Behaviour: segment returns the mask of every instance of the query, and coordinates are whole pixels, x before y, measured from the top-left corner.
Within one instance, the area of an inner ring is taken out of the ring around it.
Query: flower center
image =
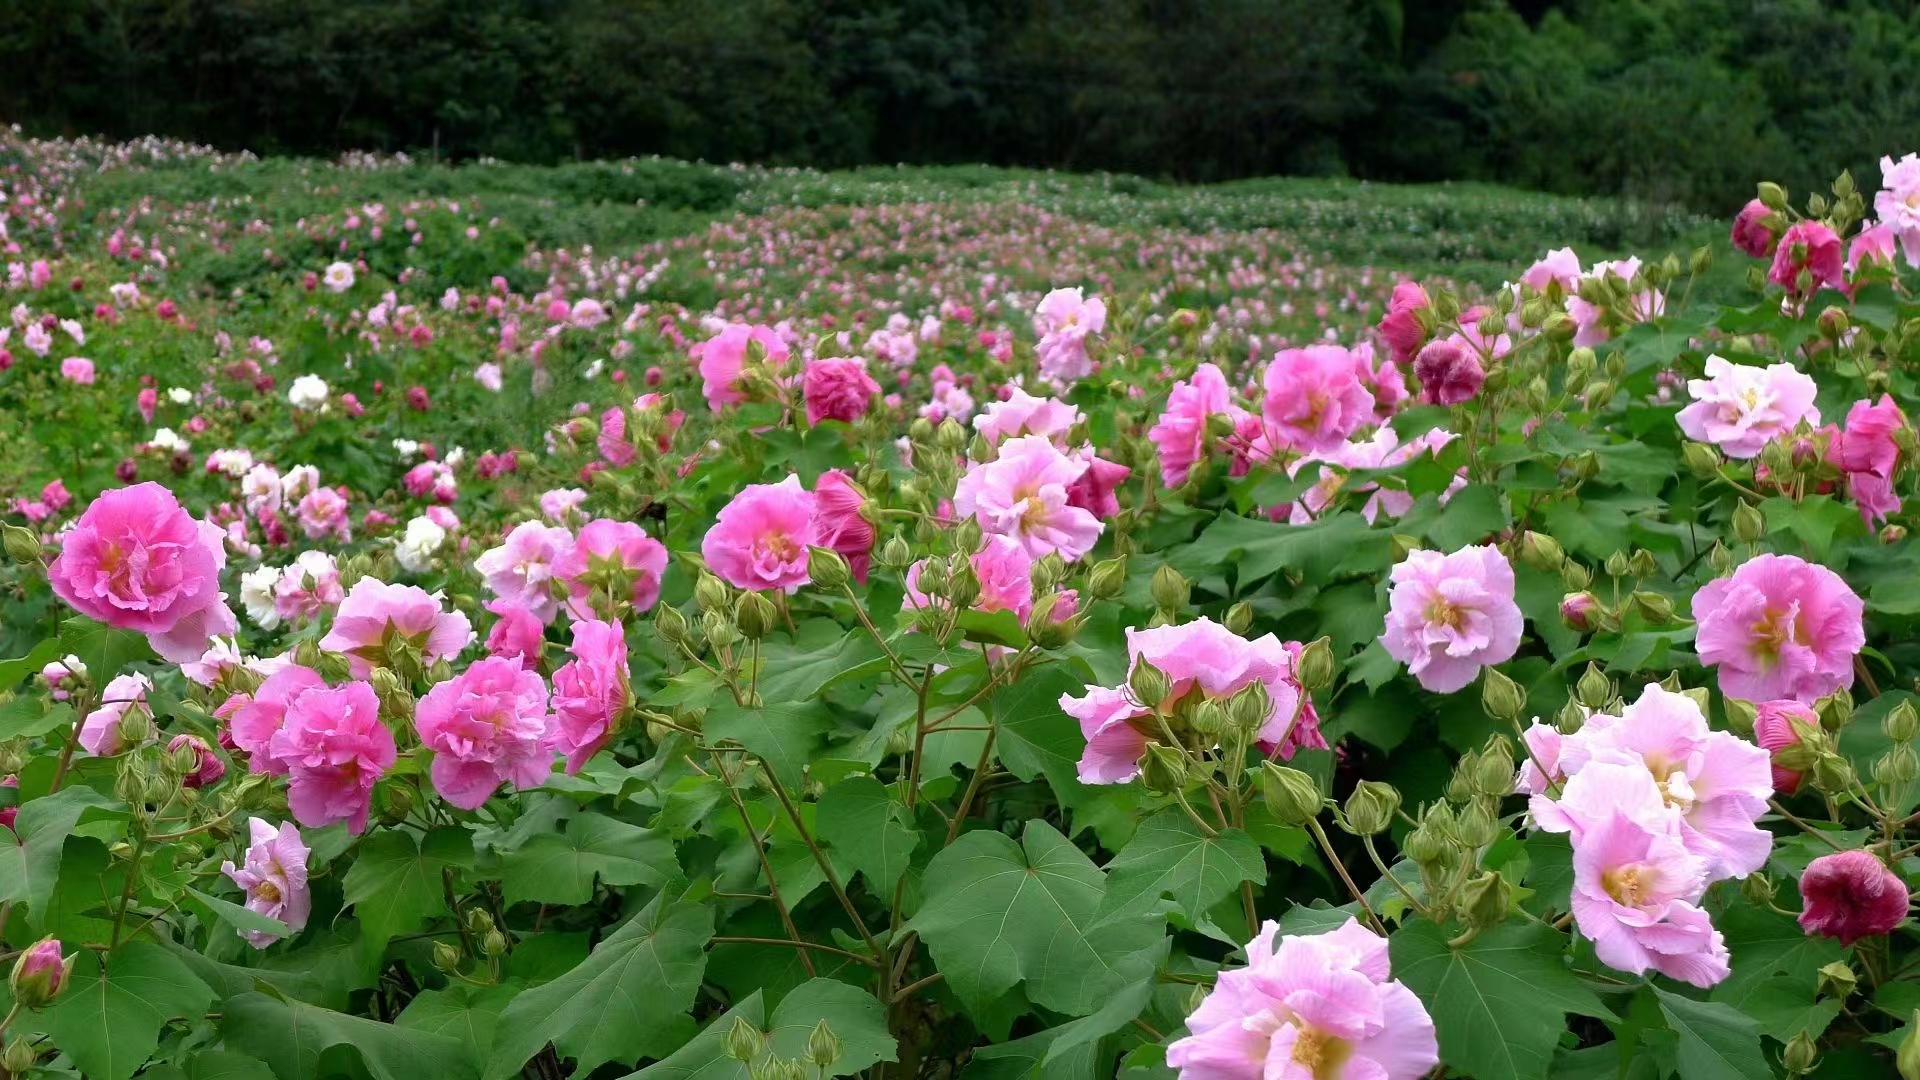
[[[1642,907],[1651,895],[1654,885],[1654,875],[1652,871],[1640,864],[1635,863],[1607,870],[1602,874],[1602,884],[1608,895],[1623,906],[1635,908]]]
[[[1783,647],[1795,640],[1794,612],[1769,607],[1761,618],[1752,624],[1750,628],[1755,653],[1765,668],[1777,663]]]
[[[789,562],[795,559],[800,551],[800,546],[784,533],[768,533],[762,541],[768,552],[781,562]]]
[[[251,895],[256,899],[269,904],[279,903],[282,899],[282,893],[275,883],[269,880],[260,882],[251,889]]]
[[[1332,1080],[1351,1055],[1351,1046],[1345,1039],[1301,1023],[1293,1046],[1292,1061],[1306,1070],[1316,1080]]]
[[[1455,631],[1461,630],[1467,618],[1465,610],[1436,595],[1428,603],[1425,614],[1427,622],[1433,626],[1442,626]]]

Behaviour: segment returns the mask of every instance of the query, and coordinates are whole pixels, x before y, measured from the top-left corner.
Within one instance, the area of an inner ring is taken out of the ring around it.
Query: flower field
[[[264,161],[173,142],[35,141],[0,135],[1,404],[0,809],[0,1076],[157,1080],[453,1077],[1335,1080],[1920,1076],[1920,964],[1908,886],[1920,872],[1920,554],[1907,537],[1915,492],[1920,158],[1808,193],[1768,185],[1730,222],[1490,189],[1271,180],[1186,189],[1129,178],[947,168],[820,173],[645,160],[540,168],[376,158]]]

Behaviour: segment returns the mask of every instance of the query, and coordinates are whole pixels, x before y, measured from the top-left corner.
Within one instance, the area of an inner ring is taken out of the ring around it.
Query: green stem
[[[1383,936],[1387,933],[1385,925],[1366,902],[1363,894],[1334,850],[1326,833],[1316,818],[1309,818],[1306,824],[1334,869],[1375,930]]]

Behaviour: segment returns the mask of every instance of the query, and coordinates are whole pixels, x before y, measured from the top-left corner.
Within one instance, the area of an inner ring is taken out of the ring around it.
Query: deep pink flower
[[[1514,600],[1515,579],[1509,562],[1493,545],[1467,547],[1448,555],[1429,550],[1413,551],[1391,571],[1390,606],[1381,641],[1389,655],[1408,665],[1409,671],[1428,691],[1451,693],[1469,685],[1483,666],[1505,662],[1517,652],[1524,620]]]
[[[1255,735],[1260,744],[1277,748],[1285,743],[1299,714],[1302,698],[1294,673],[1294,654],[1272,633],[1250,641],[1203,617],[1190,623],[1127,631],[1129,672],[1144,662],[1165,674],[1172,688],[1158,709],[1164,716],[1206,700],[1225,701],[1254,682],[1265,684],[1273,707]],[[1123,783],[1138,775],[1138,762],[1149,741],[1162,736],[1154,712],[1135,699],[1127,683],[1114,688],[1090,686],[1082,696],[1061,695],[1061,709],[1078,720],[1088,744],[1078,767],[1080,779],[1088,784]]]
[[[183,787],[192,788],[202,788],[216,783],[224,777],[226,772],[226,764],[203,739],[195,735],[182,733],[174,736],[169,742],[167,748],[170,753],[183,750],[191,751],[195,756],[195,764],[182,778]]]
[[[1894,435],[1907,424],[1905,416],[1889,395],[1883,394],[1878,402],[1858,401],[1849,408],[1844,426],[1830,444],[1830,452],[1835,464],[1846,473],[1868,473],[1881,478],[1891,477],[1897,465],[1900,451]]]
[[[1024,625],[1033,607],[1032,558],[1018,542],[1006,536],[986,536],[982,549],[971,556],[971,561],[981,592],[972,605],[973,609],[988,613],[1005,610],[1014,612]],[[922,609],[934,602],[919,586],[920,573],[926,562],[924,558],[910,566],[905,576],[906,596],[911,606]]]
[[[337,610],[332,626],[320,642],[321,649],[347,654],[354,678],[366,678],[375,666],[387,666],[389,647],[410,647],[419,651],[423,668],[455,656],[473,642],[474,635],[467,617],[463,612],[442,610],[441,601],[418,587],[385,583],[369,576],[356,582]]]
[[[1211,363],[1203,363],[1196,369],[1191,380],[1177,382],[1171,392],[1166,408],[1147,435],[1158,449],[1164,487],[1172,488],[1185,483],[1194,465],[1206,455],[1209,444],[1208,424],[1211,416],[1223,413],[1236,429],[1250,415],[1233,401],[1232,392],[1219,368]]]
[[[483,578],[486,588],[499,600],[531,612],[543,622],[551,621],[559,606],[551,583],[556,576],[555,566],[573,545],[573,535],[566,528],[545,525],[537,521],[526,521],[516,526],[501,545],[487,550],[476,559],[474,568]]]
[[[553,675],[552,701],[557,727],[555,738],[557,748],[567,756],[566,773],[573,776],[614,736],[628,709],[628,649],[619,623],[585,619],[573,623],[573,642],[568,651],[575,658],[557,670]]]
[[[1809,703],[1852,684],[1854,658],[1864,645],[1863,602],[1835,572],[1793,556],[1765,554],[1742,564],[1731,577],[1712,581],[1693,594],[1690,610],[1698,623],[1696,648],[1702,664],[1718,667],[1719,686],[1726,695],[1756,702],[1789,698]]]
[[[1428,404],[1455,405],[1470,400],[1478,394],[1486,377],[1478,357],[1463,341],[1451,338],[1432,341],[1420,351],[1414,362],[1414,374],[1421,384],[1422,400]]]
[[[1847,491],[1868,527],[1874,528],[1901,509],[1902,501],[1895,492],[1892,480],[1867,472],[1846,474]]]
[[[1862,849],[1824,855],[1810,862],[1799,883],[1804,906],[1798,922],[1807,934],[1836,938],[1844,945],[1850,945],[1861,938],[1889,934],[1905,920],[1910,902],[1909,891],[1899,876],[1872,854]]]
[[[776,484],[747,485],[718,513],[716,523],[703,537],[701,553],[712,572],[735,587],[754,590],[781,589],[791,593],[808,582],[808,544],[813,535],[814,495],[805,490],[796,474]]]
[[[1068,504],[1085,510],[1103,521],[1119,513],[1120,505],[1115,495],[1115,490],[1131,476],[1131,468],[1097,456],[1091,446],[1085,446],[1073,455],[1086,463],[1086,469],[1068,488]]]
[[[703,380],[703,393],[713,411],[718,412],[727,406],[748,400],[738,385],[748,361],[750,346],[757,345],[764,361],[774,366],[782,365],[789,356],[789,348],[774,329],[768,327],[735,323],[729,325],[716,336],[693,347],[690,353]]]
[[[1431,306],[1426,290],[1416,282],[1404,281],[1396,284],[1392,292],[1386,314],[1378,325],[1378,330],[1390,349],[1392,358],[1395,362],[1403,364],[1411,360],[1425,342],[1428,335],[1419,318],[1418,312]]]
[[[1791,700],[1777,700],[1760,703],[1756,709],[1754,738],[1758,746],[1772,754],[1801,744],[1806,736],[1820,731],[1819,717],[1807,705]],[[1802,773],[1782,766],[1776,758],[1771,764],[1771,776],[1774,790],[1782,795],[1791,795],[1797,791],[1803,778]]]
[[[379,718],[379,704],[371,684],[356,681],[334,688],[314,688],[291,697],[284,724],[270,739],[269,752],[289,767],[288,807],[299,824],[313,829],[344,821],[355,835],[364,831],[370,811],[372,787],[398,758],[394,736]]]
[[[290,702],[304,692],[325,687],[325,682],[319,674],[306,667],[291,664],[271,674],[251,695],[237,693],[221,706],[220,714],[229,722],[227,734],[234,747],[247,754],[250,772],[283,775],[289,770],[287,764],[273,755],[272,739],[284,726]]]
[[[871,553],[876,537],[874,526],[860,513],[867,497],[843,470],[833,469],[823,473],[815,483],[810,544],[832,550],[846,559],[854,578],[864,585],[870,569]]]
[[[545,626],[536,616],[522,608],[493,601],[486,606],[498,617],[485,642],[489,655],[517,660],[532,666],[540,660],[545,644]]]
[[[22,951],[10,972],[8,987],[16,1006],[35,1010],[44,1009],[59,997],[70,981],[75,957],[64,957],[60,940],[50,936],[40,940]]]
[[[552,563],[552,575],[567,588],[567,607],[575,618],[594,618],[606,613],[599,609],[611,600],[627,601],[635,614],[651,609],[659,597],[661,580],[669,562],[667,549],[635,523],[598,518],[583,527],[567,551]]]
[[[1688,380],[1688,390],[1695,401],[1679,412],[1677,422],[1689,439],[1715,444],[1732,459],[1756,458],[1770,441],[1794,430],[1802,422],[1819,425],[1819,413],[1813,402],[1817,391],[1814,381],[1787,362],[1763,368],[1734,364],[1713,354],[1705,362],[1706,379]]]
[[[246,893],[245,908],[285,924],[290,932],[297,934],[307,925],[311,909],[311,896],[307,863],[310,853],[293,824],[283,822],[277,828],[258,817],[248,820],[251,842],[239,867],[230,860],[222,862],[221,871]],[[282,936],[274,932],[241,930],[240,935],[256,948],[263,949]]]
[[[1795,296],[1801,293],[1799,278],[1804,270],[1809,280],[1808,293],[1824,288],[1839,289],[1844,286],[1844,255],[1839,237],[1822,221],[1801,221],[1790,226],[1779,240],[1768,275],[1769,280]]]
[[[856,358],[828,358],[809,361],[803,371],[802,386],[808,424],[817,424],[828,419],[853,422],[865,415],[875,395],[879,394],[880,386],[866,371],[864,360]]]
[[[236,623],[220,592],[218,576],[225,563],[224,533],[218,526],[192,518],[165,487],[151,482],[102,493],[86,510],[63,539],[61,551],[49,566],[49,582],[54,592],[79,613],[114,627],[145,633],[160,655],[176,663],[198,659],[213,632],[230,632]],[[207,631],[195,642],[190,640],[201,628]]]
[[[503,783],[522,789],[538,787],[552,771],[554,747],[546,684],[538,674],[509,659],[491,657],[477,661],[460,674],[433,686],[417,705],[414,722],[423,745],[436,752],[429,772],[436,791],[451,804],[469,811],[478,808]]]
[[[1168,1045],[1165,1062],[1184,1080],[1419,1080],[1440,1062],[1434,1023],[1418,997],[1392,977],[1386,940],[1350,919],[1338,929],[1314,935],[1280,936],[1278,924],[1268,921],[1246,948],[1248,966],[1220,971],[1214,986],[1186,1022],[1189,1034]]]
[[[1775,236],[1764,222],[1771,212],[1765,204],[1756,198],[1748,202],[1735,217],[1731,232],[1731,242],[1735,248],[1754,258],[1764,258],[1773,252]]]
[[[985,532],[1015,538],[1036,559],[1056,550],[1068,561],[1077,560],[1093,547],[1103,530],[1103,523],[1092,513],[1071,503],[1070,490],[1089,468],[1089,463],[1064,453],[1044,436],[1028,435],[1004,440],[994,461],[974,464],[959,481],[953,500],[956,513],[975,518]]]
[[[1375,399],[1358,377],[1352,352],[1336,345],[1319,345],[1279,351],[1265,371],[1262,414],[1269,436],[1277,443],[1305,452],[1330,450],[1340,444],[1361,427],[1374,422]]]

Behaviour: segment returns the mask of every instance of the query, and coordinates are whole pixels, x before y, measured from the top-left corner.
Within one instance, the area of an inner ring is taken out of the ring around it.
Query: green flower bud
[[[1788,196],[1786,190],[1779,184],[1769,181],[1763,181],[1757,184],[1757,192],[1759,200],[1769,209],[1778,212],[1784,212],[1788,207]]]
[[[317,670],[321,664],[322,651],[315,641],[302,641],[297,644],[293,651],[295,663],[306,668]]]
[[[1814,1069],[1819,1053],[1817,1045],[1804,1029],[1795,1034],[1787,1043],[1783,1051],[1782,1062],[1789,1076],[1796,1077],[1807,1074]]]
[[[878,561],[884,566],[896,572],[904,571],[914,560],[912,549],[904,539],[896,535],[889,538],[878,550]]]
[[[1336,664],[1329,636],[1322,636],[1304,647],[1297,663],[1297,676],[1303,688],[1310,694],[1329,686],[1333,680]]]
[[[1359,783],[1345,805],[1344,812],[1347,830],[1359,836],[1374,836],[1386,831],[1390,826],[1401,803],[1401,796],[1392,785],[1378,781],[1364,780]]]
[[[953,568],[946,583],[945,596],[954,608],[962,610],[969,608],[978,600],[981,592],[981,584],[970,558],[956,556],[952,562]]]
[[[1752,903],[1763,906],[1772,902],[1775,890],[1771,880],[1763,873],[1754,873],[1740,880],[1740,890],[1743,897]]]
[[[480,947],[483,955],[490,958],[497,958],[506,952],[507,946],[507,939],[498,929],[487,931],[481,938]]]
[[[724,611],[730,606],[728,588],[718,577],[710,573],[702,572],[698,577],[694,591],[694,595],[697,607],[702,613]]]
[[[1916,710],[1911,698],[1900,701],[1884,718],[1882,725],[1884,733],[1896,743],[1910,743],[1920,731],[1920,711]]]
[[[1719,451],[1709,444],[1697,442],[1687,442],[1683,448],[1683,457],[1690,471],[1696,478],[1709,479],[1718,475],[1723,459]]]
[[[1527,699],[1527,693],[1509,677],[1494,667],[1483,669],[1482,706],[1489,716],[1503,720],[1518,720],[1525,710]]]
[[[1512,887],[1498,871],[1487,871],[1467,881],[1461,892],[1461,902],[1465,919],[1474,928],[1483,929],[1496,925],[1505,920],[1509,912],[1512,893]]]
[[[1191,722],[1194,730],[1210,738],[1217,739],[1233,727],[1234,722],[1226,706],[1217,701],[1207,699],[1194,709]]]
[[[1735,536],[1740,542],[1750,544],[1756,543],[1766,535],[1766,520],[1761,511],[1751,504],[1742,501],[1733,514],[1733,527]]]
[[[808,1040],[806,1061],[825,1070],[839,1060],[841,1053],[841,1040],[830,1028],[824,1017],[817,1024],[811,1033]]]
[[[940,449],[954,455],[960,454],[966,446],[968,440],[965,428],[955,419],[948,417],[941,422],[935,434],[935,445]]]
[[[954,531],[954,540],[957,551],[971,556],[984,548],[984,533],[976,518],[967,518],[962,521]]]
[[[1575,696],[1579,703],[1590,709],[1599,709],[1605,706],[1613,694],[1611,683],[1594,662],[1589,662],[1575,686]]]
[[[1033,608],[1034,615],[1046,614],[1045,618],[1036,619],[1030,616],[1027,632],[1030,639],[1037,648],[1049,650],[1061,649],[1073,643],[1083,625],[1084,617],[1078,615],[1065,620],[1056,620],[1050,616],[1056,597],[1050,596],[1036,601]]]
[[[1604,568],[1608,575],[1615,578],[1628,577],[1631,571],[1629,558],[1624,551],[1615,551],[1605,561]]]
[[[1704,687],[1687,687],[1685,688],[1678,688],[1674,691],[1692,700],[1704,716],[1709,712],[1711,703],[1711,691]],[[1670,676],[1677,684],[1678,680],[1677,671]]]
[[[1843,1002],[1853,994],[1858,982],[1856,975],[1848,964],[1843,961],[1833,961],[1818,969],[1818,990]]]
[[[1920,755],[1909,742],[1896,745],[1877,761],[1874,767],[1874,778],[1879,785],[1886,787],[1910,783],[1920,778]]]
[[[1300,826],[1317,817],[1323,805],[1323,799],[1313,778],[1301,771],[1266,761],[1261,764],[1260,786],[1262,797],[1274,818],[1284,824]]]
[[[1250,736],[1261,728],[1273,714],[1273,703],[1270,692],[1264,683],[1255,681],[1233,695],[1227,706],[1233,725]]]
[[[485,933],[495,928],[495,924],[489,913],[484,908],[474,907],[468,909],[464,917],[463,921],[469,933],[477,935]]]
[[[1411,860],[1424,869],[1450,863],[1457,852],[1456,845],[1443,829],[1435,823],[1430,812],[1427,819],[1407,835],[1402,845],[1402,851]],[[1450,811],[1446,816],[1450,824],[1451,818]]]
[[[1124,589],[1127,578],[1127,559],[1123,556],[1102,561],[1095,566],[1089,574],[1087,590],[1092,600],[1109,600],[1119,595]]]
[[[1473,780],[1475,790],[1479,795],[1494,798],[1502,798],[1511,793],[1516,775],[1515,760],[1510,746],[1503,737],[1493,736],[1482,751],[1475,765]]]
[[[415,794],[413,788],[403,783],[395,783],[384,786],[384,799],[385,815],[393,819],[394,823],[405,820],[415,806]]]
[[[671,604],[659,603],[655,609],[655,627],[664,642],[677,648],[688,640],[689,624],[684,614]]]
[[[1557,571],[1565,560],[1564,551],[1558,541],[1548,535],[1529,530],[1523,535],[1521,545],[1521,558],[1528,565],[1541,571]]]
[[[765,1050],[765,1036],[756,1026],[742,1017],[736,1017],[725,1038],[725,1047],[728,1057],[743,1063],[749,1063],[759,1058]]]
[[[1672,622],[1676,616],[1673,602],[1663,595],[1647,590],[1638,590],[1633,593],[1631,598],[1634,605],[1652,626],[1663,626]]]
[[[1851,719],[1854,711],[1854,702],[1848,689],[1843,688],[1816,701],[1815,710],[1819,717],[1823,728],[1828,732],[1839,733]]]
[[[9,559],[21,565],[38,565],[42,557],[42,545],[36,532],[32,529],[10,524],[0,525],[0,545]]]
[[[808,573],[812,584],[828,591],[837,591],[846,585],[851,579],[850,567],[846,559],[837,552],[827,548],[809,546]]]
[[[1231,606],[1225,614],[1223,623],[1230,632],[1244,636],[1252,625],[1254,614],[1252,603],[1245,601],[1240,601]]]
[[[436,969],[449,974],[456,972],[461,964],[461,955],[459,949],[446,941],[435,941],[431,951],[431,962]]]
[[[1728,697],[1725,701],[1725,708],[1728,730],[1744,738],[1750,738],[1754,730],[1758,706],[1752,702]]]
[[[1419,539],[1410,535],[1394,533],[1390,537],[1390,554],[1395,563],[1403,561],[1412,551],[1422,550],[1423,545]]]
[[[1591,583],[1592,573],[1583,565],[1570,559],[1561,566],[1561,580],[1567,591],[1575,593],[1584,592]]]
[[[1454,838],[1470,850],[1479,850],[1492,843],[1498,836],[1498,823],[1493,813],[1483,800],[1475,800],[1463,809],[1455,820]]]
[[[35,1066],[38,1056],[27,1038],[23,1036],[16,1036],[8,1042],[4,1054],[0,1056],[0,1067],[8,1076],[23,1077]]]
[[[1169,794],[1183,789],[1188,775],[1188,764],[1186,754],[1180,749],[1160,743],[1148,744],[1141,762],[1142,781],[1148,790],[1160,794]]]
[[[1172,614],[1178,614],[1186,608],[1190,593],[1190,582],[1171,566],[1163,564],[1154,573],[1151,580],[1150,595],[1158,608]]]
[[[1151,663],[1143,659],[1136,662],[1128,678],[1128,685],[1135,700],[1147,709],[1157,709],[1166,699],[1171,687],[1168,677]]]
[[[1588,712],[1576,701],[1569,699],[1555,715],[1555,727],[1563,735],[1571,735],[1577,733],[1584,725]]]
[[[1822,753],[1815,761],[1810,774],[1815,788],[1825,794],[1839,794],[1849,789],[1855,781],[1855,773],[1850,764],[1837,753]]]

